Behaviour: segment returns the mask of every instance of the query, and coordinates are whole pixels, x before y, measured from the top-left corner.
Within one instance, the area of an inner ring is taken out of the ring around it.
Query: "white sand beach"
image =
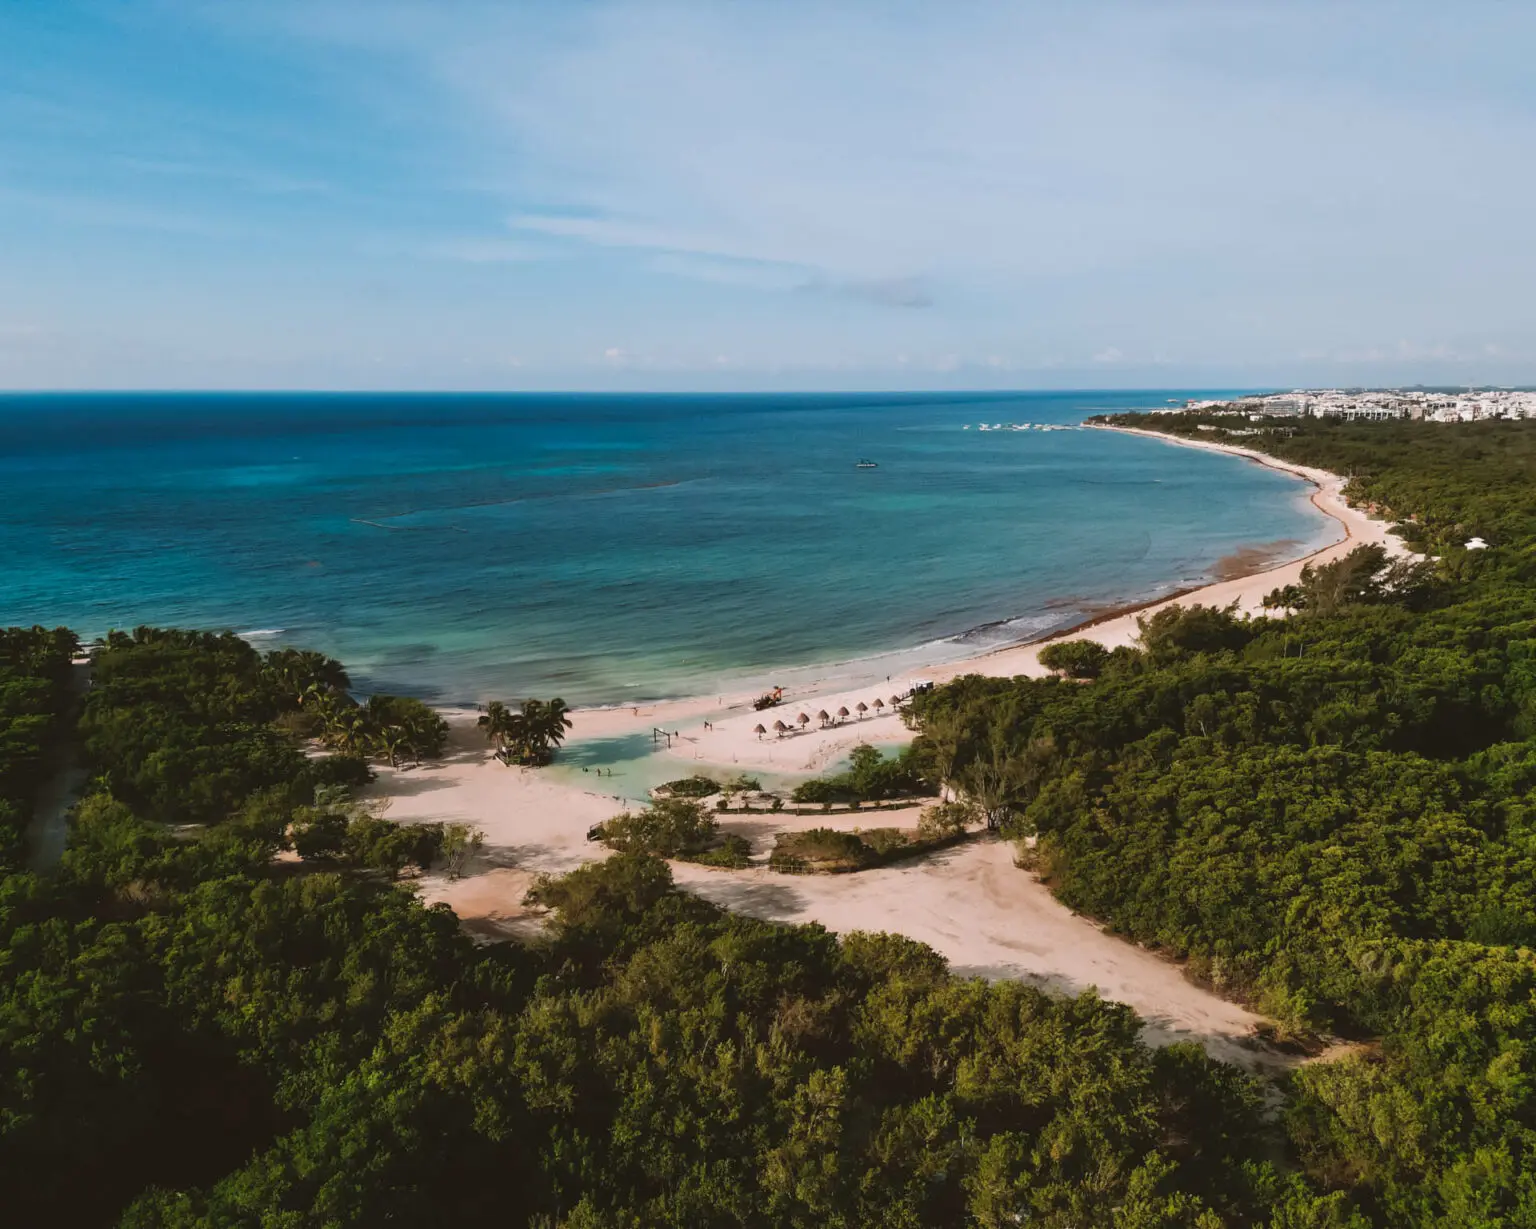
[[[1198,1039],[1221,1058],[1249,1062],[1285,1062],[1252,1041],[1261,1018],[1189,982],[1168,960],[1120,939],[1061,905],[1033,875],[1014,867],[1009,843],[983,838],[895,866],[840,876],[785,876],[760,867],[732,872],[676,863],[673,875],[687,889],[748,915],[789,922],[817,921],[838,932],[890,929],[932,945],[961,973],[1024,978],[1071,993],[1095,986],[1102,996],[1129,1004],[1146,1019],[1148,1040]],[[540,921],[520,903],[535,874],[568,870],[607,851],[585,839],[588,828],[629,804],[593,779],[574,783],[569,773],[509,768],[492,759],[470,713],[453,713],[451,746],[443,761],[407,771],[382,770],[372,792],[396,821],[469,821],[485,833],[486,851],[471,874],[453,884],[433,875],[422,883],[425,899],[450,903],[472,931],[490,937],[533,933]],[[577,710],[565,754],[598,740],[648,734],[658,728],[675,733],[656,779],[698,771],[746,770],[811,775],[844,758],[858,742],[901,744],[912,736],[894,711],[872,706],[910,688],[911,678],[822,694],[811,686],[786,693],[783,705],[759,714],[751,708],[752,695],[714,696],[627,707]],[[1110,647],[1135,641],[1138,618],[1173,602],[1260,610],[1264,594],[1296,580],[1305,563],[1330,561],[1367,542],[1404,553],[1386,525],[1345,504],[1342,478],[1325,472],[1283,465],[1245,449],[1153,436],[1162,442],[1231,452],[1312,482],[1312,502],[1338,524],[1337,540],[1305,557],[1123,612],[1053,638],[1089,638]],[[920,671],[921,679],[942,682],[971,672],[991,676],[1039,675],[1038,650],[1049,640],[1015,646]],[[824,823],[825,819],[762,815],[725,819],[721,830],[746,835],[760,858],[772,847],[774,832]],[[782,737],[754,733],[777,719],[793,724],[802,711],[812,718],[808,728]],[[871,712],[821,729],[815,714],[855,708],[863,700]],[[885,814],[865,826],[912,825],[916,812]]]

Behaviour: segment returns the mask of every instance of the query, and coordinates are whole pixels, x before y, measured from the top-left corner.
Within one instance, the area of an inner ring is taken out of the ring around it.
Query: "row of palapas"
[[[857,714],[857,719],[862,720],[871,710],[879,717],[888,707],[891,712],[897,712],[901,703],[901,697],[892,695],[888,702],[876,696],[871,705],[861,700],[856,704],[853,712],[846,706],[841,706],[834,715],[823,709],[816,714],[815,720],[819,722],[819,728],[824,729],[840,724]],[[799,727],[799,732],[781,720],[776,720],[771,728],[776,737],[804,731],[812,720],[811,716],[802,711],[796,717],[796,723]],[[771,730],[760,722],[753,728],[760,741]]]

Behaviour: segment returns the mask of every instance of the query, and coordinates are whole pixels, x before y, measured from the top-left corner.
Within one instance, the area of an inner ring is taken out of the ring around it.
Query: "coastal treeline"
[[[426,907],[395,878],[405,864],[434,865],[448,839],[374,816],[355,796],[367,764],[345,753],[318,753],[297,731],[310,686],[294,687],[294,660],[265,658],[232,636],[147,629],[111,639],[95,653],[96,683],[77,716],[52,683],[37,703],[52,720],[75,723],[93,777],[76,809],[62,865],[39,875],[8,861],[0,892],[0,1155],[7,1225],[934,1225],[1243,1223],[1310,1194],[1257,1155],[1263,1130],[1256,1084],[1192,1046],[1148,1050],[1127,1007],[953,976],[935,953],[905,939],[774,925],[733,915],[675,890],[665,861],[632,852],[538,884],[533,895],[556,912],[548,939],[533,945],[472,945],[446,907]],[[53,680],[74,646],[67,633],[18,633],[42,648],[23,668]],[[18,799],[37,779],[24,763],[6,787]],[[341,687],[333,662],[310,663],[326,689]]]
[[[1351,496],[1400,522],[1424,560],[1394,567],[1371,547],[1310,574],[1273,603],[1296,611],[1287,619],[1245,619],[1211,608],[1165,610],[1144,622],[1140,646],[1106,653],[1064,648],[1047,660],[1059,677],[1040,680],[964,678],[914,699],[915,754],[994,812],[1063,901],[1128,937],[1187,962],[1190,975],[1278,1020],[1283,1041],[1349,1043],[1286,1079],[1281,1121],[1288,1164],[1365,1224],[1509,1226],[1536,1222],[1536,803],[1536,434],[1529,424],[1347,424],[1161,415],[1110,421],[1212,439],[1211,425],[1282,458],[1349,474]]]
[[[23,854],[22,841],[48,768],[47,755],[50,745],[66,735],[70,664],[78,646],[76,638],[67,628],[0,628],[0,866],[14,865]]]
[[[1125,1006],[956,976],[933,951],[895,936],[846,935],[737,917],[675,889],[656,842],[703,847],[704,813],[656,810],[607,860],[534,886],[553,922],[540,942],[475,946],[446,907],[425,907],[401,876],[411,867],[463,865],[473,832],[388,822],[357,793],[383,745],[337,732],[358,704],[340,665],[320,656],[263,655],[232,636],[152,629],[112,637],[95,652],[95,684],[81,704],[68,687],[71,633],[18,630],[0,638],[0,800],[17,835],[59,739],[75,739],[90,773],[58,868],[26,871],[19,834],[6,844],[0,882],[0,1162],[6,1224],[235,1225],[838,1226],[1514,1226],[1536,1215],[1536,486],[1536,430],[1509,425],[1301,425],[1263,439],[1276,453],[1353,474],[1356,492],[1408,522],[1432,559],[1388,579],[1382,560],[1355,559],[1368,584],[1314,575],[1288,618],[1243,619],[1202,607],[1148,618],[1139,648],[1054,654],[1054,679],[962,679],[913,700],[914,750],[864,770],[938,784],[1012,836],[1067,903],[1187,963],[1192,976],[1263,1009],[1297,1050],[1344,1042],[1270,1087],[1188,1045],[1149,1049]],[[376,720],[415,710],[381,701]]]

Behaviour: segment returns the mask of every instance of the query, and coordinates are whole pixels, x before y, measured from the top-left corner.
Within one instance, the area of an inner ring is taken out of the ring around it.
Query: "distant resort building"
[[[1338,389],[1297,390],[1284,393],[1245,396],[1231,401],[1191,400],[1182,405],[1181,410],[1244,414],[1253,419],[1276,417],[1302,417],[1341,418],[1347,421],[1383,421],[1405,419],[1444,422],[1536,418],[1536,392],[1518,389],[1473,389],[1446,392],[1417,389],[1348,390]]]

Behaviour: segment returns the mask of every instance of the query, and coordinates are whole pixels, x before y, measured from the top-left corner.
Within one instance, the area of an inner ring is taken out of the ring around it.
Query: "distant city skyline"
[[[1536,180],[1536,91],[1527,68],[1536,8],[1492,3],[865,4],[538,3],[147,0],[134,5],[65,0],[0,8],[0,389],[92,388],[741,390],[1013,388],[1241,388],[1536,383],[1536,253],[1527,221]]]

